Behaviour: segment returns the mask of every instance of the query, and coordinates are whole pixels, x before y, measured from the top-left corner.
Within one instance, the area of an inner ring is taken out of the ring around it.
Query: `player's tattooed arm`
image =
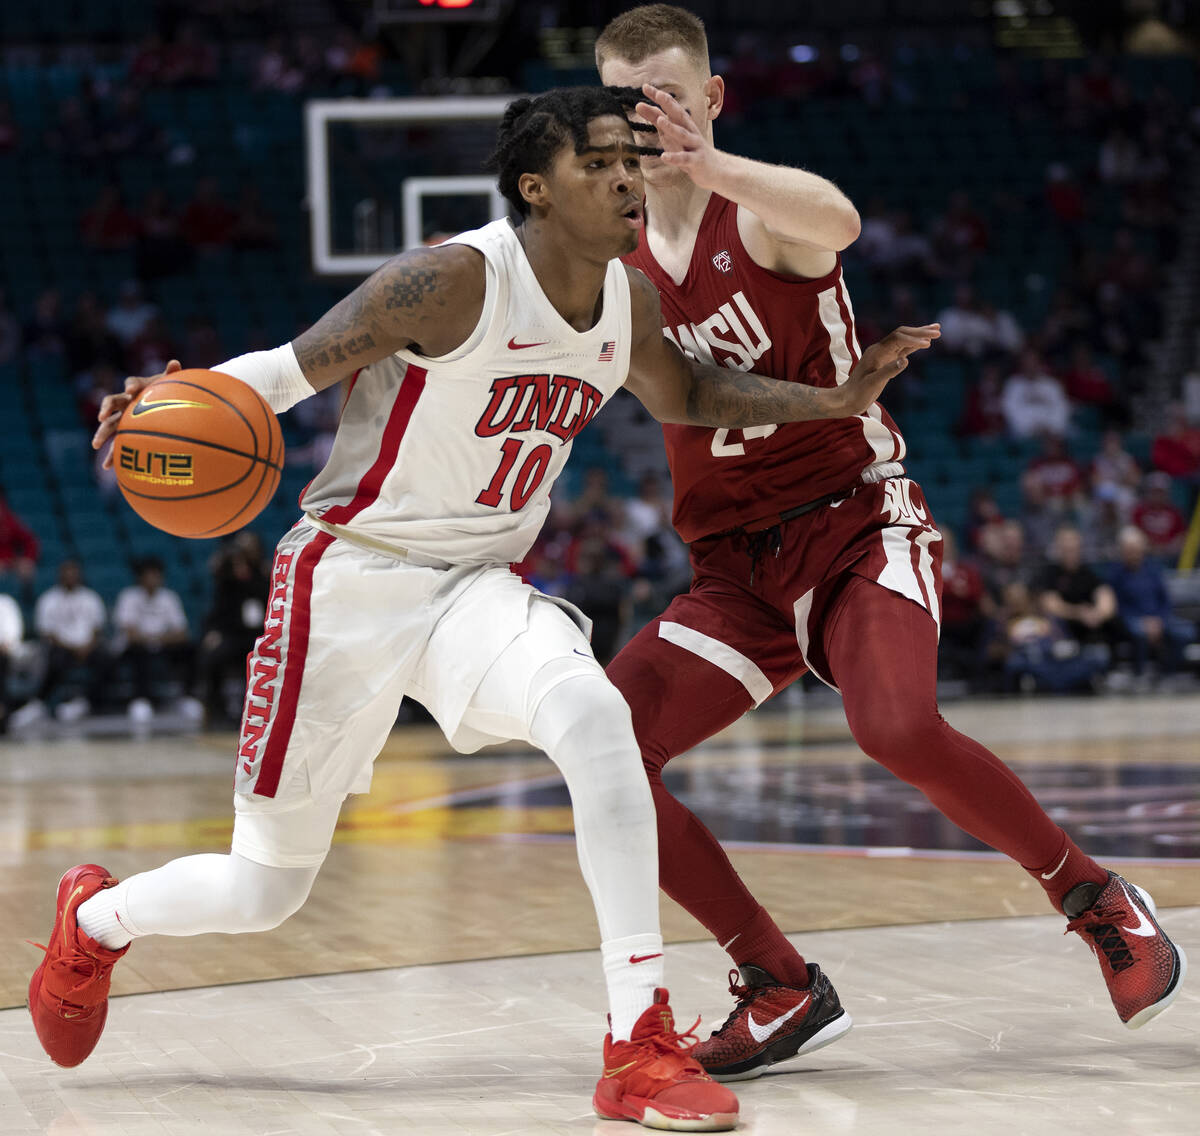
[[[402,349],[412,349],[427,355],[444,355],[465,341],[478,321],[482,309],[485,277],[482,253],[467,246],[453,245],[442,248],[418,249],[395,256],[292,342],[297,359],[306,378],[319,390],[340,381],[359,369]]]
[[[630,270],[634,338],[627,386],[661,422],[721,428],[734,428],[843,417],[864,413],[877,399],[890,380],[906,368],[909,354],[929,346],[940,334],[939,326],[900,327],[866,350],[843,384],[826,388],[775,379],[688,360],[674,343],[662,336],[660,307],[656,289],[641,273]]]

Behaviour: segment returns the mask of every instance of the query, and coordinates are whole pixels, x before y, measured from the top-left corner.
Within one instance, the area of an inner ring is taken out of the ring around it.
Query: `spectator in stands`
[[[181,358],[185,358],[200,366],[214,364],[228,357],[216,327],[211,319],[201,314],[193,314],[189,319]]]
[[[1088,335],[1092,324],[1092,314],[1083,298],[1071,287],[1063,286],[1056,291],[1039,334],[1039,339],[1044,351],[1049,354],[1060,355],[1069,349],[1070,344]]]
[[[1179,480],[1195,482],[1200,474],[1200,428],[1195,427],[1187,418],[1183,405],[1179,403],[1170,403],[1166,409],[1166,429],[1154,439],[1151,451],[1151,462],[1155,469]]]
[[[130,86],[118,91],[103,131],[102,148],[105,152],[118,158],[132,154],[154,155],[161,151],[163,144],[162,132],[146,117],[136,90]]]
[[[155,703],[161,703],[174,686],[190,688],[192,653],[186,617],[179,595],[165,586],[165,570],[161,559],[151,557],[140,560],[135,566],[136,584],[122,589],[116,601],[113,620],[118,637],[119,661],[129,667],[136,695],[127,706],[132,721],[143,723],[153,717]]]
[[[956,429],[959,434],[968,437],[995,437],[1006,433],[1006,423],[1002,405],[1003,371],[999,363],[987,363],[980,368],[977,380],[968,388],[963,411]]]
[[[190,266],[191,254],[181,237],[179,220],[172,208],[165,190],[156,186],[146,194],[139,217],[139,237],[137,245],[137,268],[139,278],[150,280],[181,273]]]
[[[0,593],[0,733],[7,731],[9,715],[13,708],[13,702],[10,683],[13,661],[20,654],[24,633],[24,622],[20,607],[13,597],[5,593]]]
[[[931,232],[933,254],[945,273],[954,278],[965,279],[971,274],[980,256],[987,250],[989,243],[988,227],[983,217],[972,207],[970,194],[961,188],[950,195],[945,213],[933,221]]]
[[[1142,155],[1136,141],[1124,130],[1116,126],[1109,133],[1099,148],[1097,167],[1101,179],[1106,182],[1119,185],[1131,182],[1137,178]]]
[[[20,131],[13,117],[11,103],[7,100],[0,100],[0,154],[7,154],[16,150],[20,140]]]
[[[1005,593],[1010,584],[1017,582],[1031,588],[1041,559],[1038,553],[1027,550],[1023,529],[1019,521],[1007,517],[990,528],[980,548],[981,562],[980,566],[985,586],[992,602],[997,607],[1003,607]]]
[[[220,53],[216,43],[204,35],[200,25],[194,21],[188,21],[179,25],[174,37],[162,50],[161,81],[173,85],[188,86],[212,83],[218,78],[220,66]]]
[[[275,247],[278,243],[277,227],[273,219],[264,207],[259,189],[255,184],[248,182],[242,186],[232,226],[231,237],[234,247],[241,249],[265,249]]]
[[[1082,338],[1073,345],[1069,363],[1062,371],[1061,376],[1066,393],[1072,404],[1098,407],[1108,425],[1127,426],[1131,418],[1128,405],[1118,392],[1103,369],[1096,363],[1091,346]]]
[[[648,472],[641,478],[637,496],[625,501],[625,523],[623,529],[623,542],[636,561],[638,576],[658,587],[659,591],[670,591],[672,598],[680,590],[686,590],[689,572],[687,549],[674,530],[671,520],[673,502],[660,477],[655,472]]]
[[[1031,438],[1043,433],[1064,437],[1070,428],[1071,407],[1061,385],[1046,369],[1036,351],[1026,350],[1020,356],[1018,369],[1006,379],[1002,394],[1002,407],[1010,436],[1019,439]]]
[[[1153,664],[1159,673],[1169,673],[1178,669],[1184,647],[1193,640],[1196,628],[1173,614],[1161,564],[1147,557],[1147,541],[1144,533],[1136,526],[1125,526],[1119,536],[1119,560],[1110,573],[1109,580],[1116,599],[1121,628],[1132,644],[1135,670],[1138,675],[1145,675],[1149,664]]]
[[[126,347],[135,340],[158,313],[158,308],[144,297],[140,282],[130,279],[121,284],[117,303],[109,309],[106,318],[106,326],[115,335],[122,345]]]
[[[103,187],[94,202],[83,214],[80,220],[80,236],[84,245],[94,250],[103,252],[120,251],[132,248],[138,236],[138,220],[125,205],[120,188],[113,183]]]
[[[587,469],[582,487],[577,497],[569,503],[570,513],[576,526],[585,521],[599,521],[611,530],[618,529],[624,518],[624,509],[621,502],[612,495],[609,486],[608,475],[604,467],[594,466]]]
[[[152,375],[162,372],[169,360],[176,357],[176,348],[169,333],[166,322],[161,315],[155,315],[146,323],[141,332],[128,344],[126,356],[127,373],[137,375]]]
[[[1065,441],[1059,436],[1048,434],[1043,437],[1042,451],[1030,461],[1022,477],[1022,483],[1026,493],[1034,493],[1040,500],[1045,500],[1052,510],[1061,513],[1079,507],[1086,489],[1084,472],[1068,452]]]
[[[105,314],[94,291],[85,291],[78,297],[66,337],[66,346],[68,365],[73,376],[78,376],[97,367],[108,366],[122,369],[124,365],[124,346],[107,326]]]
[[[967,549],[973,554],[984,553],[985,549],[991,546],[999,527],[1006,519],[999,506],[991,489],[984,486],[977,486],[971,490],[968,502],[967,517],[965,531]]]
[[[156,29],[147,33],[138,44],[129,66],[129,79],[139,87],[153,86],[164,82],[165,46],[161,35]]]
[[[192,197],[184,207],[180,227],[183,238],[188,245],[203,253],[228,246],[232,240],[236,218],[235,214],[222,197],[217,179],[211,176],[206,176],[199,179]]]
[[[263,51],[256,62],[253,84],[256,89],[282,92],[291,94],[300,90],[304,83],[304,74],[288,48],[284,37],[277,33],[269,38]]]
[[[1131,518],[1132,524],[1144,534],[1153,555],[1161,557],[1173,557],[1179,554],[1187,529],[1187,520],[1171,498],[1171,477],[1164,472],[1152,472],[1144,479],[1142,499],[1133,507]]]
[[[1055,162],[1048,167],[1046,175],[1046,201],[1051,213],[1063,229],[1071,234],[1082,221],[1085,213],[1084,196],[1070,169],[1065,163]]]
[[[245,661],[261,628],[269,591],[268,569],[257,536],[244,530],[224,545],[217,554],[212,565],[212,601],[206,617],[198,655],[199,687],[208,725],[235,725],[242,698],[226,701],[225,688],[233,679],[244,683]]]
[[[94,171],[94,159],[100,154],[100,134],[98,116],[95,106],[91,100],[73,96],[63,100],[59,105],[55,126],[46,133],[47,148],[68,160],[81,162],[85,171]]]
[[[1098,652],[1081,648],[1079,643],[1071,638],[1060,620],[1038,609],[1037,601],[1021,581],[1015,581],[1006,588],[1004,608],[1005,671],[1012,686],[1024,693],[1039,691],[1058,693],[1092,690],[1107,666],[1107,659]]]
[[[13,577],[24,595],[30,598],[29,591],[32,587],[40,548],[38,540],[32,530],[12,509],[7,500],[4,490],[0,487],[0,578]]]
[[[1062,622],[1069,635],[1082,644],[1094,645],[1103,648],[1111,643],[1118,629],[1115,622],[1116,599],[1111,587],[1083,562],[1083,540],[1079,529],[1071,525],[1063,525],[1056,533],[1052,551],[1052,562],[1046,566],[1039,579],[1037,593],[1039,607],[1044,614]]]
[[[30,317],[23,329],[23,347],[30,355],[61,355],[65,348],[67,331],[65,318],[62,311],[61,295],[56,288],[48,288],[38,294]]]
[[[64,560],[59,568],[57,584],[38,597],[35,612],[35,625],[46,655],[46,669],[36,699],[17,713],[25,720],[35,720],[44,713],[47,706],[57,701],[55,713],[63,721],[77,721],[98,704],[108,678],[102,635],[107,617],[105,606],[98,594],[84,585],[81,567],[76,560]]]
[[[945,674],[965,679],[973,688],[979,685],[986,662],[986,636],[988,620],[995,609],[985,589],[982,574],[973,563],[960,559],[956,540],[951,529],[942,528],[942,579],[943,583],[941,628],[939,644],[939,663]]]
[[[591,644],[597,660],[607,666],[626,636],[630,612],[630,578],[632,566],[620,547],[608,538],[600,524],[587,524],[573,545],[569,581],[563,594],[566,599],[581,608],[593,622]]]
[[[16,356],[21,346],[22,334],[20,325],[8,302],[8,298],[4,289],[0,287],[0,366],[7,364]]]
[[[1094,496],[1104,493],[1112,496],[1127,510],[1133,507],[1142,478],[1141,471],[1136,459],[1125,449],[1123,437],[1119,431],[1111,429],[1104,433],[1100,450],[1093,460],[1091,468],[1091,487]]]

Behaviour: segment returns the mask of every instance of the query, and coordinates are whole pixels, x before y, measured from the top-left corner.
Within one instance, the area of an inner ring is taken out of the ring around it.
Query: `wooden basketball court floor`
[[[262,935],[140,940],[117,970],[108,1029],[91,1060],[73,1071],[55,1068],[37,1046],[22,1000],[51,917],[55,882],[68,865],[94,859],[120,876],[185,853],[228,847],[233,739],[225,736],[0,744],[0,942],[0,1132],[90,1136],[303,1136],[589,1134],[612,1136],[635,1127],[597,1120],[590,1112],[605,1006],[591,906],[575,864],[567,799],[548,760],[514,746],[455,756],[435,729],[399,729],[378,764],[372,793],[349,801],[331,854],[308,905],[282,928]],[[839,1043],[740,1086],[743,1132],[764,1135],[1200,1133],[1200,987],[1193,978],[1174,1007],[1147,1029],[1130,1033],[1115,1019],[1095,962],[1023,872],[966,838],[854,748],[837,705],[811,698],[804,707],[758,712],[670,768],[672,786],[728,843],[743,875],[805,954],[830,972],[856,1025]],[[951,704],[946,717],[996,749],[1089,850],[1153,892],[1172,935],[1200,963],[1200,697]],[[668,978],[679,1019],[703,1015],[702,1037],[727,1013],[726,957],[690,918],[664,898]]]

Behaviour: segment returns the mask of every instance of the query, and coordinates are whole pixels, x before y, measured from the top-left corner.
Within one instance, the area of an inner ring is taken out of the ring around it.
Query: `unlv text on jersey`
[[[581,431],[594,416],[603,402],[603,393],[583,380],[570,376],[535,374],[503,377],[492,381],[490,401],[475,426],[475,434],[483,439],[506,432],[547,431],[566,443]]]

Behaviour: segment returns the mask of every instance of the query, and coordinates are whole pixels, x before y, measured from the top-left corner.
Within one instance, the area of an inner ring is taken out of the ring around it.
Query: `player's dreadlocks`
[[[497,174],[500,192],[524,217],[530,213],[530,205],[519,192],[518,181],[523,173],[546,173],[559,149],[570,140],[577,155],[588,147],[588,122],[598,117],[613,115],[629,119],[634,130],[648,131],[654,129],[634,118],[634,107],[645,97],[637,87],[594,87],[557,88],[532,98],[523,96],[508,105],[498,130],[496,148],[485,164],[485,168]],[[636,147],[638,154],[657,155],[662,151],[648,147]]]

